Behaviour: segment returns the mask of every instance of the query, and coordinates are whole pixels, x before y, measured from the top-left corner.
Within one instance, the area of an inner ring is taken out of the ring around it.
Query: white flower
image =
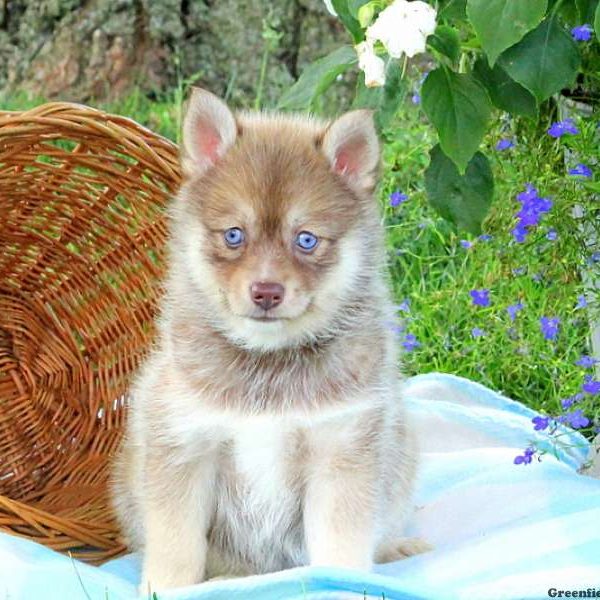
[[[375,21],[367,30],[367,39],[373,42],[380,40],[391,57],[400,58],[404,52],[409,58],[425,51],[427,37],[433,33],[436,27],[436,11],[432,6],[420,0],[409,1],[405,0],[394,0],[394,2],[380,13]]]
[[[332,0],[324,0],[324,2],[329,13],[333,15],[333,16],[337,16],[337,13],[333,7]]]
[[[385,85],[385,64],[383,60],[374,53],[373,43],[369,41],[359,43],[355,48],[358,56],[358,65],[360,69],[364,71],[365,77],[365,85],[368,87],[379,87]]]

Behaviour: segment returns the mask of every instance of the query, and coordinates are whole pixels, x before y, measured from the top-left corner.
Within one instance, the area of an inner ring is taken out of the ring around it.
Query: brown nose
[[[283,300],[285,289],[281,284],[270,282],[255,282],[251,284],[250,292],[253,302],[265,310],[278,306]]]

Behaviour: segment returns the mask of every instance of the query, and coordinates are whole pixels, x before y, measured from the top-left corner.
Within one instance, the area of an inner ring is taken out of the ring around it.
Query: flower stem
[[[564,0],[558,0],[552,9],[552,10],[549,17],[554,18],[558,10],[561,6],[563,4]]]
[[[265,79],[270,51],[268,43],[266,45],[263,54],[259,78],[254,106],[255,110],[260,110],[262,105],[262,99]]]

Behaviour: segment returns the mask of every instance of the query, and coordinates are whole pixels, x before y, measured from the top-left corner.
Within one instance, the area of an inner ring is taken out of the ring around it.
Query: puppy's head
[[[175,204],[173,238],[174,255],[203,304],[202,311],[233,342],[249,349],[265,351],[302,344],[333,333],[335,328],[351,312],[357,299],[371,292],[366,283],[375,268],[379,239],[377,210],[371,197],[380,153],[370,112],[354,110],[328,125],[305,118],[279,115],[242,114],[235,116],[222,101],[210,93],[196,89],[191,96],[184,123],[182,157],[185,181]]]

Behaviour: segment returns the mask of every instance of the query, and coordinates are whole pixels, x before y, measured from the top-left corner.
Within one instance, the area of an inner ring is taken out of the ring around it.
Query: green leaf
[[[328,55],[307,66],[298,80],[280,99],[277,106],[279,109],[296,110],[305,110],[310,109],[316,98],[326,90],[335,80],[338,75],[344,72],[353,65],[357,63],[357,56],[353,47],[345,45],[339,48]]]
[[[500,58],[499,63],[509,76],[529,90],[536,98],[538,102],[542,102],[565,87],[570,86],[575,79],[581,62],[579,51],[570,34],[554,19],[549,19],[543,22],[536,29],[525,36],[522,41],[507,50]]]
[[[359,23],[362,28],[367,28],[371,23],[375,14],[376,8],[375,2],[368,2],[367,4],[363,4],[360,8],[357,15],[357,19]]]
[[[374,112],[379,106],[383,93],[383,87],[366,87],[364,73],[360,72],[358,77],[355,97],[352,104],[352,109],[360,109],[364,108],[373,110]]]
[[[370,109],[375,111],[380,104],[383,92],[383,87],[366,87],[365,82],[365,77],[363,72],[360,72],[357,79],[357,83],[355,97],[352,104],[352,109],[364,109],[362,108]]]
[[[467,14],[478,36],[492,66],[502,52],[522,39],[524,35],[536,27],[541,21],[546,13],[547,5],[547,0],[467,0]]]
[[[358,43],[364,39],[364,35],[361,27],[358,21],[351,13],[348,0],[332,0],[332,5],[339,18],[352,37],[355,44]]]
[[[374,117],[377,128],[381,131],[390,125],[399,107],[405,99],[407,90],[406,82],[402,77],[402,68],[399,61],[390,61],[386,69],[386,84],[382,87],[378,87],[368,88],[364,86],[364,74],[360,73],[357,89],[357,93],[352,108],[367,108],[375,111]]]
[[[594,15],[599,5],[599,0],[576,0],[576,2],[580,24],[587,23],[592,24],[594,20]]]
[[[399,61],[393,60],[388,65],[386,72],[386,83],[382,89],[382,93],[380,101],[375,117],[376,124],[379,130],[386,128],[393,119],[399,107],[406,97],[406,82],[402,75],[402,67]]]
[[[594,23],[594,27],[597,39],[600,40],[600,3],[596,9]]]
[[[469,161],[477,149],[485,133],[492,106],[486,88],[472,76],[467,74],[458,74],[445,67],[440,67],[429,74],[422,87],[421,96],[424,111],[437,130],[440,140],[441,147],[463,173]]]
[[[582,186],[597,194],[600,193],[600,182],[596,182],[587,180],[581,180],[580,182]]]
[[[570,25],[571,27],[577,24],[579,19],[578,11],[576,5],[572,3],[565,3],[560,6],[558,12],[564,23]]]
[[[579,0],[548,0],[548,15],[553,15],[560,16],[563,22],[571,26],[579,24],[579,13],[578,6]],[[590,0],[582,0],[582,4],[584,4]]]
[[[460,39],[457,30],[452,27],[444,25],[439,25],[436,29],[433,35],[428,38],[428,44],[434,49],[448,57],[453,61],[457,61],[460,55]]]
[[[350,15],[358,21],[358,13],[360,8],[365,4],[366,4],[371,0],[347,0],[347,4]]]
[[[438,20],[466,20],[466,0],[442,0],[440,3],[440,9],[438,15]]]
[[[493,175],[487,157],[480,152],[476,153],[468,164],[465,174],[461,176],[453,163],[443,152],[438,144],[430,152],[430,164],[425,173],[425,185],[429,201],[435,210],[444,218],[455,224],[460,228],[476,235],[481,234],[481,225],[488,212],[493,199],[494,189]]]
[[[575,4],[577,4],[577,10],[581,23],[593,23],[594,19],[594,14],[598,8],[598,0],[575,0]]]
[[[537,102],[533,95],[524,87],[510,78],[506,72],[497,63],[493,68],[490,68],[486,59],[481,55],[477,60],[473,68],[473,73],[486,88],[494,105],[498,108],[514,115],[533,117],[537,116]]]

